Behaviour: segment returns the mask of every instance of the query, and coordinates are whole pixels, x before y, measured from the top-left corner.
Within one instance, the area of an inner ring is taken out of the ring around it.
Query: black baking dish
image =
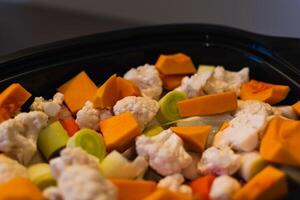
[[[40,96],[51,97],[56,90],[56,88],[79,72],[85,70],[94,81],[98,84],[102,83],[107,78],[114,73],[121,75],[131,68],[147,63],[154,64],[159,55],[178,52],[183,52],[190,56],[196,65],[203,64],[223,65],[230,70],[238,70],[245,66],[250,67],[251,74],[250,77],[255,79],[273,83],[285,84],[291,86],[291,91],[288,97],[282,104],[291,104],[299,100],[300,88],[300,70],[294,67],[285,60],[272,51],[270,42],[277,39],[272,37],[264,36],[226,27],[207,25],[188,24],[186,25],[170,25],[139,28],[92,35],[45,45],[21,51],[6,56],[0,57],[0,90],[2,90],[14,82],[20,83],[35,96]],[[287,199],[300,199],[300,187],[290,182],[290,190]]]

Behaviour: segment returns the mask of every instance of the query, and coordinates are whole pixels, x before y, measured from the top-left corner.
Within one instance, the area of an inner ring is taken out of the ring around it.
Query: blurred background
[[[0,35],[0,55],[37,45],[65,39],[75,37],[101,32],[126,28],[148,25],[172,23],[206,23],[217,24],[234,27],[254,32],[268,35],[300,38],[300,11],[300,0],[245,0],[241,1],[235,0],[228,0],[224,1],[214,0],[191,0],[187,1],[177,0],[153,0],[149,1],[133,0],[122,1],[114,0],[105,1],[97,0],[0,0],[0,24],[1,28]]]

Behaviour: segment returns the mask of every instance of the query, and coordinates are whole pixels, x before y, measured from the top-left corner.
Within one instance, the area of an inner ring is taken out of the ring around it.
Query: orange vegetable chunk
[[[89,100],[92,101],[95,94],[97,90],[97,87],[84,71],[83,71],[77,75],[73,78],[58,88],[58,91],[64,94],[64,98],[65,102],[70,110],[74,113],[76,112],[84,106],[85,102]]]
[[[76,123],[74,119],[63,119],[65,120],[60,120],[61,123],[64,128],[67,132],[70,137],[74,135],[76,132],[80,130],[79,126]]]
[[[186,146],[189,150],[197,152],[202,153],[205,148],[208,136],[212,129],[212,127],[210,126],[179,126],[177,127],[171,127],[171,131],[172,131],[182,138],[186,145]]]
[[[3,91],[0,95],[0,122],[4,121],[12,117],[19,112],[22,106],[31,96],[31,94],[24,88],[19,84],[17,83],[13,83],[15,84],[12,84]]]
[[[261,142],[260,150],[260,154],[265,160],[277,163],[296,166],[300,167],[300,155],[298,150],[300,146],[300,121],[281,118],[282,117],[274,117],[268,124],[265,130],[264,135]]]
[[[193,198],[183,194],[170,191],[171,190],[163,189],[157,189],[156,191],[151,194],[147,197],[142,200],[193,200]]]
[[[127,96],[141,96],[141,94],[140,90],[137,85],[133,82],[129,80],[127,80],[121,77],[117,77],[117,86],[120,91],[120,95],[119,99],[121,99]]]
[[[297,113],[298,116],[300,116],[300,101],[298,101],[298,102],[292,105],[293,110]]]
[[[138,180],[115,179],[114,179],[111,179],[112,183],[118,188],[118,200],[140,200],[148,196],[153,192],[155,191],[156,187],[156,183],[152,181]]]
[[[237,97],[235,92],[223,92],[225,93],[220,93],[209,95],[202,96],[189,99],[180,101],[178,103],[179,112],[181,117],[197,116],[210,115],[220,114],[223,113],[236,110],[237,108]]]
[[[21,178],[15,178],[5,183],[0,185],[0,200],[44,200],[43,196],[41,192],[29,179]]]
[[[204,200],[210,200],[209,195],[209,191],[210,193],[211,186],[215,178],[215,176],[211,175],[207,175],[198,178],[190,183],[191,189],[192,187],[193,194],[194,194]]]
[[[284,196],[287,192],[287,186],[286,177],[284,173],[282,171],[271,166],[268,166],[261,171],[256,175],[248,182],[235,194],[233,199],[236,200],[268,200],[279,199]]]
[[[289,86],[283,85],[277,85],[263,82],[254,80],[249,81],[251,82],[246,83],[241,86],[240,98],[243,100],[259,100],[268,103],[272,105],[276,104],[285,99],[288,94],[290,90]]]
[[[126,112],[116,116],[114,116],[102,121],[100,121],[100,128],[103,135],[106,146],[108,150],[108,151],[115,150],[122,152],[129,148],[134,142],[134,141],[137,136],[141,134],[141,130],[135,118],[134,117],[130,112]]]
[[[159,72],[164,75],[172,75],[185,74],[189,74],[196,73],[196,69],[190,57],[182,53],[176,53],[178,54],[164,55],[160,55],[155,65]]]
[[[118,87],[117,86],[117,78],[116,74],[114,74],[103,84],[98,88],[96,94],[93,99],[94,107],[99,108],[113,107],[120,97],[120,91]]]
[[[185,75],[162,75],[159,77],[161,77],[163,84],[164,89],[168,90],[172,90],[180,86],[182,80]]]

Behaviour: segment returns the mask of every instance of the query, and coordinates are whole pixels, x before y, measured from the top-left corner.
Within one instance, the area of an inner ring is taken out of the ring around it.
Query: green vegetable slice
[[[48,164],[44,163],[41,163],[32,165],[28,168],[28,172],[29,178],[38,188],[42,190],[50,186],[56,185],[56,181],[55,180],[51,174],[50,168]]]
[[[159,125],[155,125],[150,127],[149,127],[144,130],[144,135],[149,136],[147,137],[151,137],[157,135],[163,131],[165,130]]]

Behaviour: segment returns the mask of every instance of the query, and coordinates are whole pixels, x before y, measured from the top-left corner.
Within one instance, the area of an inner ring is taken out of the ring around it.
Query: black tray
[[[116,73],[120,75],[124,74],[129,68],[148,63],[154,64],[159,55],[178,52],[183,52],[191,56],[195,64],[205,64],[224,65],[227,69],[234,70],[238,70],[245,66],[250,67],[251,78],[268,82],[288,85],[292,88],[288,98],[281,104],[291,104],[299,100],[300,88],[300,70],[294,67],[285,60],[272,51],[272,42],[280,38],[270,37],[251,33],[231,28],[218,26],[193,24],[187,24],[185,25],[170,25],[140,28],[97,34],[50,44],[29,49],[5,56],[0,57],[0,90],[2,90],[13,82],[19,82],[35,96],[40,96],[51,97],[56,90],[56,88],[82,70],[85,70],[96,83],[100,84],[112,74]],[[300,198],[300,191],[299,186],[291,184],[291,189],[287,198],[292,199]]]

